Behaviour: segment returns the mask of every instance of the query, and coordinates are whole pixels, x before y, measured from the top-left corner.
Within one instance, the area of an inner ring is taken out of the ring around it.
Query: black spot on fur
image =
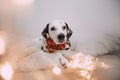
[[[48,31],[49,24],[47,24],[45,29],[43,30],[42,35],[45,39],[46,37],[47,39]]]
[[[41,50],[43,50],[43,47],[41,47]]]
[[[73,32],[72,31],[69,27],[67,23],[65,23],[67,28],[67,37],[70,38]]]
[[[65,48],[65,50],[69,50],[69,48]]]

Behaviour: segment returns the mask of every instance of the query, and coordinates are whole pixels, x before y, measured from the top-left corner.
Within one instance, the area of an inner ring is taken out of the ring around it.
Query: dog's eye
[[[66,28],[66,26],[63,26],[63,30],[67,29]]]
[[[51,31],[55,31],[56,30],[54,26],[53,28],[52,26]]]

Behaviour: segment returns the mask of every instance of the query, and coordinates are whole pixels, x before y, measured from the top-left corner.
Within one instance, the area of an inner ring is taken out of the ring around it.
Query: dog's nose
[[[60,40],[65,38],[65,35],[63,34],[59,34],[58,37],[59,41]]]

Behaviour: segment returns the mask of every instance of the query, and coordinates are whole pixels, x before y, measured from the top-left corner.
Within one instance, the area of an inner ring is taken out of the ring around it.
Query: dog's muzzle
[[[65,41],[65,35],[63,34],[59,34],[58,37],[59,42],[62,43]]]

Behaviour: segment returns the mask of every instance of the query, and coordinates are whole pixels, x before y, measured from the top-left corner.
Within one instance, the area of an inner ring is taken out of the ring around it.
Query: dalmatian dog
[[[63,66],[65,65],[67,61],[64,56],[60,53],[62,51],[69,50],[71,46],[71,44],[69,40],[69,39],[71,36],[73,32],[72,31],[69,27],[67,23],[63,21],[59,20],[58,20],[48,23],[42,33],[43,39],[44,37],[43,41],[43,45],[41,46],[41,50],[42,50],[47,53],[57,54],[59,57],[60,62]]]
[[[45,39],[44,44],[41,48],[43,51],[47,52],[52,53],[58,50],[68,50],[69,49],[71,45],[69,39],[70,38],[72,34],[72,30],[68,27],[67,23],[66,23],[62,21],[58,20],[59,21],[54,21],[50,23],[49,22],[44,30],[43,29],[42,35]]]

